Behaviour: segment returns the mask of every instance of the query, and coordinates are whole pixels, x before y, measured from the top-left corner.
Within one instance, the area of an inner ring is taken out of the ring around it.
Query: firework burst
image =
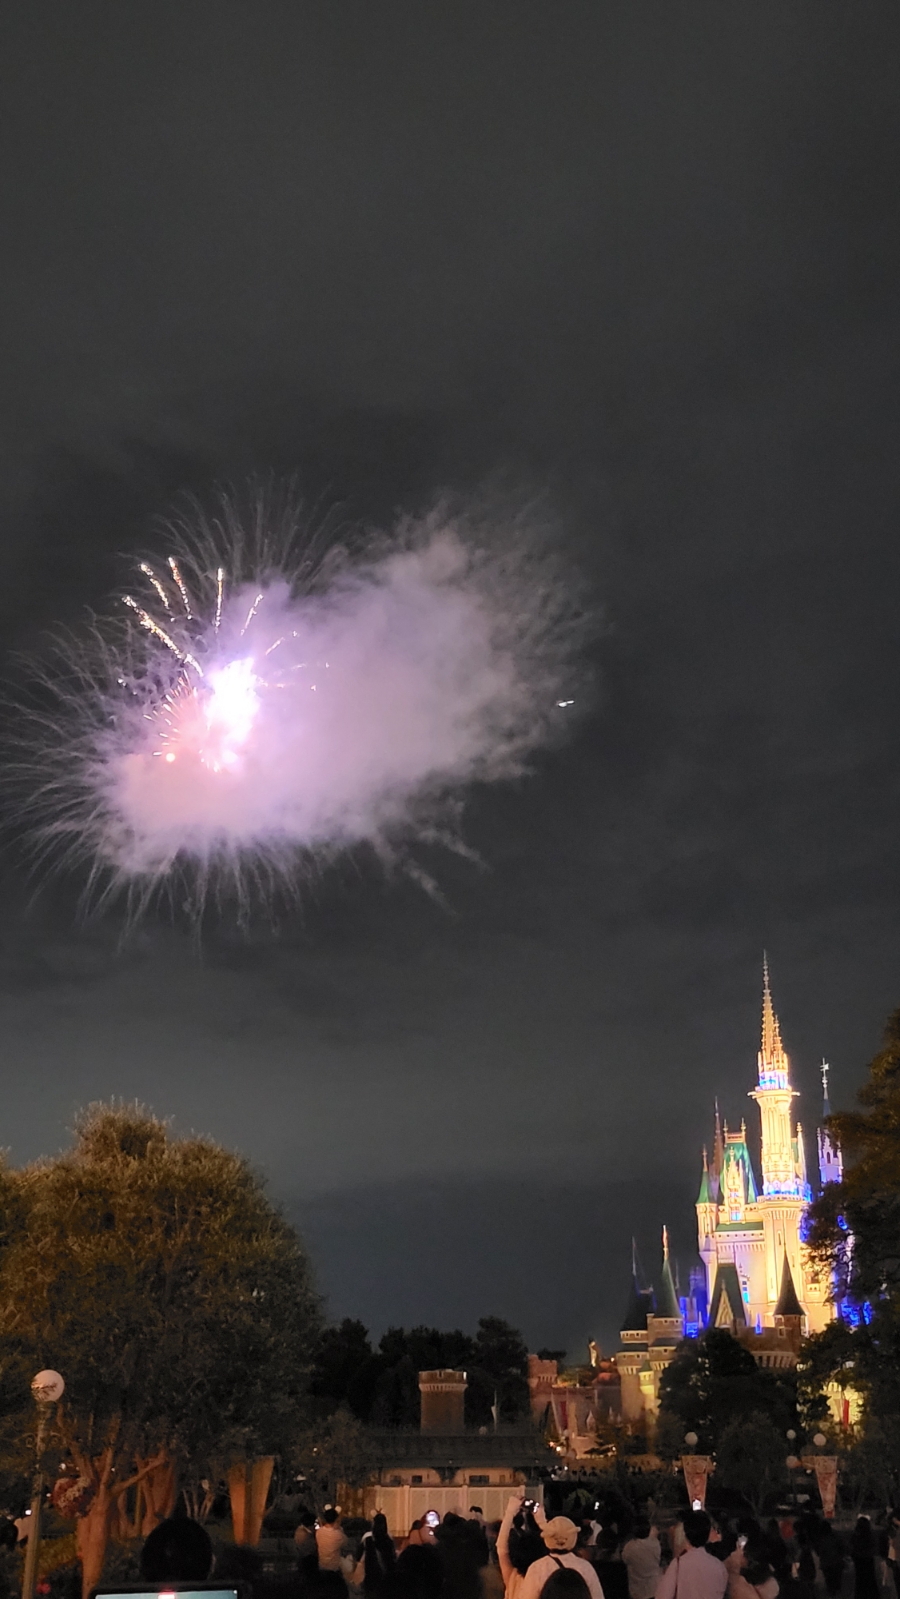
[[[26,706],[20,701],[10,779],[34,850],[43,862],[87,865],[91,902],[125,891],[135,913],[161,891],[173,893],[199,917],[210,895],[245,906],[280,889],[295,895],[313,868],[342,850],[368,844],[386,859],[402,859],[415,874],[415,837],[460,843],[451,816],[466,785],[519,774],[535,750],[561,735],[573,715],[571,687],[587,625],[569,583],[562,580],[545,535],[523,515],[457,514],[444,505],[419,522],[404,521],[388,536],[308,537],[298,521],[260,498],[244,521],[230,500],[209,520],[196,507],[168,530],[173,552],[163,561],[144,560],[111,615],[62,640],[31,670],[38,689]]]

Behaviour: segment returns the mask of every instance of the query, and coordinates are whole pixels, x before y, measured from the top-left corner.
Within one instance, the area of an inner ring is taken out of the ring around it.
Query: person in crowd
[[[778,1520],[774,1516],[767,1521],[764,1533],[769,1562],[776,1573],[779,1568],[783,1570],[786,1564],[789,1569],[793,1561],[794,1554],[783,1535]]]
[[[879,1599],[879,1585],[877,1579],[875,1562],[876,1548],[870,1518],[860,1514],[851,1537],[850,1550],[854,1571],[854,1589],[855,1599]]]
[[[817,1554],[825,1585],[826,1593],[830,1599],[837,1599],[842,1587],[845,1564],[845,1550],[840,1538],[828,1520],[819,1523],[811,1535],[811,1541]]]
[[[758,1533],[754,1539],[747,1538],[745,1544],[740,1537],[735,1552],[725,1563],[728,1574],[728,1599],[778,1599],[779,1584],[771,1565],[767,1540],[762,1534]]]
[[[316,1570],[311,1573],[308,1581],[302,1589],[303,1599],[348,1599],[349,1593],[347,1583],[341,1570]]]
[[[536,1513],[541,1507],[528,1505],[520,1494],[509,1498],[497,1537],[496,1550],[499,1567],[504,1583],[506,1599],[519,1599],[524,1577],[529,1567],[546,1553]]]
[[[293,1535],[299,1573],[304,1577],[318,1569],[318,1557],[315,1518],[309,1510],[304,1509],[300,1513],[298,1524]]]
[[[574,1553],[581,1559],[593,1565],[596,1557],[599,1552],[597,1548],[594,1531],[590,1521],[583,1521],[577,1524],[577,1533]]]
[[[435,1533],[444,1579],[443,1593],[446,1599],[481,1599],[482,1588],[481,1573],[488,1564],[487,1543],[483,1528],[476,1522],[467,1520],[449,1511]]]
[[[804,1523],[797,1522],[794,1534],[797,1549],[796,1574],[800,1592],[800,1599],[814,1599],[817,1587],[818,1572],[815,1552],[813,1548],[809,1527]],[[780,1573],[776,1567],[776,1574],[779,1578],[780,1586],[784,1587]]]
[[[691,1510],[683,1515],[681,1524],[684,1543],[681,1552],[675,1554],[659,1583],[657,1590],[657,1599],[681,1599],[722,1599],[728,1584],[729,1574],[726,1564],[718,1560],[706,1550],[706,1545],[711,1533],[711,1520],[705,1512]]]
[[[538,1599],[547,1581],[557,1570],[570,1569],[579,1574],[587,1585],[591,1599],[603,1599],[603,1591],[594,1567],[574,1554],[578,1528],[569,1518],[559,1516],[548,1521],[541,1532],[546,1553],[529,1566],[520,1589],[520,1599]]]
[[[339,1512],[336,1507],[329,1505],[324,1508],[315,1533],[315,1537],[319,1571],[341,1572],[341,1560],[349,1551],[349,1543],[338,1519]]]
[[[5,1509],[0,1515],[0,1548],[15,1549],[18,1542],[18,1530],[15,1521]]]
[[[364,1533],[362,1551],[363,1574],[362,1587],[367,1599],[373,1599],[384,1594],[391,1588],[396,1562],[396,1552],[393,1540],[389,1534],[387,1520],[383,1512],[377,1512],[373,1518],[371,1531]]]
[[[187,1517],[165,1519],[154,1528],[144,1542],[140,1558],[140,1576],[154,1585],[167,1582],[205,1581],[210,1574],[213,1563],[212,1544],[207,1530],[197,1522]]]
[[[622,1550],[622,1559],[627,1569],[629,1599],[654,1599],[661,1572],[661,1548],[657,1532],[645,1518],[638,1518],[634,1525],[631,1536],[625,1543]]]
[[[444,1577],[440,1556],[437,1547],[419,1544],[408,1545],[398,1557],[393,1582],[393,1592],[397,1599],[441,1599]]]
[[[541,1591],[540,1599],[589,1599],[590,1593],[585,1576],[573,1568],[564,1567],[557,1570],[547,1578]]]
[[[437,1517],[437,1512],[429,1512],[426,1516],[413,1522],[407,1540],[407,1546],[435,1546],[435,1530],[427,1517],[432,1515]]]

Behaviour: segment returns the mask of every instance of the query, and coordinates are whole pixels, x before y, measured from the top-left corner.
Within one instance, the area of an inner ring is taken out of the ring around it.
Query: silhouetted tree
[[[320,1321],[308,1263],[295,1234],[269,1202],[247,1162],[209,1141],[172,1138],[165,1125],[141,1109],[99,1106],[82,1116],[72,1151],[18,1172],[3,1172],[0,1243],[0,1368],[5,1374],[6,1394],[17,1384],[21,1409],[6,1412],[3,1425],[14,1434],[34,1424],[29,1379],[42,1366],[60,1369],[67,1388],[56,1415],[57,1442],[86,1483],[88,1501],[78,1525],[85,1595],[98,1583],[111,1526],[129,1484],[154,1480],[171,1504],[176,1462],[279,1452],[303,1418],[306,1382]]]
[[[727,1426],[757,1414],[769,1419],[783,1433],[796,1422],[796,1380],[793,1373],[761,1370],[750,1353],[725,1329],[712,1328],[700,1339],[684,1339],[660,1381],[659,1446],[671,1455],[680,1453],[685,1432],[696,1432],[701,1450],[715,1450]]]

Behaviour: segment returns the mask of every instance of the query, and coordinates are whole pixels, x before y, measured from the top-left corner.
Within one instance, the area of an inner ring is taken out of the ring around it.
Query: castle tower
[[[822,1126],[818,1132],[818,1153],[820,1181],[823,1185],[829,1182],[842,1180],[842,1158],[839,1145],[830,1136],[826,1126]],[[821,1067],[823,1090],[823,1122],[831,1115],[831,1111],[828,1088],[829,1064],[823,1059]]]
[[[799,1176],[796,1166],[792,1125],[791,1103],[795,1093],[789,1082],[789,1059],[782,1043],[779,1023],[773,1007],[767,960],[764,955],[763,977],[762,1046],[758,1055],[758,1087],[750,1093],[759,1106],[761,1119],[761,1162],[764,1197],[800,1197]],[[771,1297],[777,1297],[777,1285]]]
[[[659,1387],[662,1374],[674,1357],[677,1347],[684,1335],[684,1321],[673,1277],[669,1253],[668,1231],[665,1225],[662,1230],[663,1260],[655,1307],[647,1318],[648,1352],[652,1383],[649,1393],[645,1383],[645,1407],[654,1418],[659,1409]]]
[[[773,1007],[767,959],[764,955],[761,1047],[758,1057],[758,1086],[750,1093],[760,1108],[762,1191],[759,1204],[764,1234],[764,1321],[769,1324],[780,1292],[783,1259],[788,1258],[794,1280],[802,1284],[803,1278],[800,1254],[800,1226],[805,1206],[792,1123],[792,1101],[795,1096],[789,1077],[789,1059],[782,1042],[779,1023]]]
[[[632,1242],[632,1279],[626,1313],[620,1332],[622,1348],[614,1357],[620,1377],[622,1419],[628,1423],[639,1422],[645,1414],[647,1393],[652,1381],[651,1367],[648,1356],[650,1336],[648,1330],[648,1321],[654,1307],[652,1291],[639,1283],[636,1248]]]
[[[721,1122],[717,1103],[712,1159],[704,1152],[702,1176],[696,1203],[698,1246],[706,1281],[709,1325],[755,1327],[759,1333],[779,1326],[784,1340],[797,1329],[786,1325],[784,1316],[805,1318],[807,1331],[820,1332],[833,1317],[825,1274],[815,1274],[802,1237],[802,1223],[811,1196],[802,1128],[793,1122],[790,1065],[772,1000],[768,962],[763,960],[762,1021],[757,1084],[751,1095],[760,1109],[762,1184],[757,1184],[744,1122],[737,1133]],[[818,1137],[819,1173],[823,1182],[840,1178],[840,1151],[824,1129]],[[829,1111],[825,1067],[826,1117]],[[785,1302],[800,1306],[785,1312]]]
[[[425,1433],[461,1433],[464,1429],[464,1400],[467,1383],[467,1373],[451,1369],[436,1369],[418,1372],[418,1381],[421,1397],[421,1431]]]
[[[716,1274],[717,1256],[715,1235],[718,1211],[718,1184],[710,1172],[706,1148],[703,1149],[703,1168],[696,1206],[698,1229],[698,1249],[706,1275],[706,1299],[708,1304]]]

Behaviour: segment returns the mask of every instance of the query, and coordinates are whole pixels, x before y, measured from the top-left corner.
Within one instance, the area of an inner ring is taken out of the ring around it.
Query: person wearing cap
[[[708,1553],[706,1547],[711,1531],[711,1520],[704,1511],[691,1511],[684,1514],[681,1521],[685,1542],[682,1551],[671,1561],[656,1590],[656,1599],[685,1599],[723,1599],[730,1575],[724,1563]]]
[[[586,1583],[591,1599],[603,1599],[603,1592],[599,1579],[593,1566],[573,1553],[578,1535],[578,1528],[569,1518],[559,1516],[550,1520],[543,1529],[542,1536],[547,1553],[530,1565],[524,1576],[519,1591],[520,1599],[538,1599],[545,1583],[557,1570],[568,1568],[577,1572]]]

